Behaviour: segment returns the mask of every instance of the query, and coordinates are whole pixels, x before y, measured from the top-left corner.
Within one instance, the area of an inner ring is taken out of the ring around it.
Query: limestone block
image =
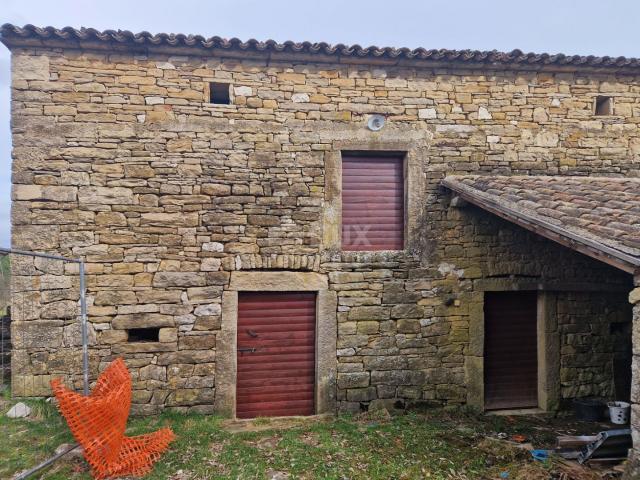
[[[206,195],[217,196],[226,196],[230,195],[231,191],[231,187],[230,185],[214,183],[205,183],[201,185],[201,192]]]
[[[198,316],[202,316],[221,315],[221,304],[203,304],[196,307],[194,311],[194,315]]]
[[[230,213],[207,213],[202,216],[203,224],[208,225],[245,225],[247,222],[247,217],[246,215]]]
[[[347,389],[347,400],[355,402],[366,402],[372,400],[376,397],[376,387],[372,386],[372,387],[352,389]]]
[[[364,282],[364,273],[360,272],[329,272],[329,279],[331,283],[347,283]]]
[[[390,318],[390,307],[374,306],[357,306],[359,307],[354,307],[349,311],[348,318],[351,320],[385,320]]]
[[[140,313],[138,314],[124,314],[115,316],[112,322],[112,328],[117,329],[145,328],[156,327],[171,327],[175,326],[174,318],[172,316],[153,313]]]
[[[164,226],[168,227],[172,226],[183,227],[194,227],[199,225],[199,218],[197,212],[193,213],[143,213],[140,221],[140,225]]]
[[[154,289],[150,290],[139,290],[134,293],[138,302],[144,304],[165,304],[163,303],[172,304],[180,302],[181,292],[180,290],[169,290]]]
[[[221,259],[217,258],[206,258],[202,260],[200,270],[203,271],[207,272],[212,271],[217,271],[220,269],[221,263]]]
[[[371,372],[371,384],[374,385],[382,384],[393,385],[420,385],[424,383],[424,372],[420,371],[402,370],[379,371],[375,370]]]
[[[30,185],[13,185],[13,199],[18,201],[23,200],[53,200],[61,202],[72,202],[76,200],[77,196],[78,188],[73,186],[52,186]]]
[[[59,320],[32,320],[25,322],[13,321],[11,327],[13,348],[21,349],[38,348],[58,348],[62,346],[63,332],[63,322]]]
[[[178,334],[176,328],[160,328],[159,331],[159,341],[163,343],[172,342],[178,342]]]
[[[188,152],[192,151],[192,138],[178,138],[174,139],[168,141],[166,147],[168,152]]]
[[[108,345],[125,342],[127,341],[128,335],[125,330],[104,330],[98,334],[98,343],[102,345]]]
[[[47,81],[50,77],[50,66],[49,57],[43,55],[37,56],[17,54],[19,55],[12,55],[12,77],[14,81],[27,80],[34,80]]]
[[[185,349],[189,350],[191,349],[195,350],[202,349],[210,349],[215,348],[216,342],[216,335],[207,333],[208,334],[192,335],[182,336],[179,341],[178,345],[180,350]]]
[[[153,277],[153,287],[185,287],[204,286],[206,283],[204,275],[196,272],[156,272]]]
[[[337,376],[337,382],[338,388],[342,389],[364,387],[368,387],[370,379],[370,372],[354,372],[352,373],[339,373]]]
[[[224,244],[217,242],[207,242],[202,244],[202,249],[203,251],[212,252],[223,252],[224,248]]]
[[[222,294],[222,290],[220,287],[212,286],[206,286],[208,287],[203,287],[187,288],[187,298],[189,303],[209,303],[216,298],[220,298]]]
[[[358,321],[357,324],[357,334],[369,335],[373,334],[378,333],[380,327],[380,323],[376,321]]]
[[[130,205],[134,203],[134,196],[131,189],[122,187],[80,187],[78,191],[78,199],[81,204],[123,205]]]
[[[437,117],[437,112],[435,108],[425,108],[423,109],[419,109],[418,112],[418,117],[421,119],[436,119]]]

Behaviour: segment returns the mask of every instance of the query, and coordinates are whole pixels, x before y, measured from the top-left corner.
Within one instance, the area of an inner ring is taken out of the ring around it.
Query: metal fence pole
[[[84,395],[89,395],[89,373],[88,350],[88,338],[87,317],[86,294],[85,267],[83,259],[69,258],[57,255],[53,255],[45,253],[28,251],[9,248],[0,248],[0,253],[44,258],[79,264],[80,290],[81,326],[83,365],[83,385]]]

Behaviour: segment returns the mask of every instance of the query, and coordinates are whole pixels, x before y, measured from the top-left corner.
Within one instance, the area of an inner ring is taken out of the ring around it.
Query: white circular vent
[[[383,115],[376,114],[369,117],[367,125],[370,130],[373,131],[378,131],[382,129],[385,123],[385,119]]]

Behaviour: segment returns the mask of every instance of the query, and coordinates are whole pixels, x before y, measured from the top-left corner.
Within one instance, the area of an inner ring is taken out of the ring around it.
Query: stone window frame
[[[237,345],[238,293],[243,292],[313,292],[317,294],[316,300],[315,393],[315,414],[336,413],[337,343],[337,293],[328,289],[328,275],[312,272],[296,272],[276,271],[248,272],[236,271],[231,273],[229,288],[222,295],[222,316],[221,329],[216,338],[215,395],[214,407],[217,412],[232,418],[236,418]]]
[[[234,83],[230,80],[226,79],[205,79],[203,82],[203,96],[204,94],[203,103],[208,106],[212,106],[226,108],[236,106],[235,99]],[[229,103],[225,104],[211,103],[210,86],[213,83],[222,84],[226,84],[229,91]]]
[[[354,152],[373,155],[377,153],[386,154],[396,153],[404,156],[404,195],[405,199],[404,222],[404,251],[412,250],[418,237],[422,214],[425,202],[424,196],[426,181],[423,165],[427,161],[430,138],[429,134],[410,140],[398,140],[399,133],[394,129],[377,132],[364,131],[358,132],[362,138],[332,142],[332,150],[325,152],[325,202],[323,210],[323,229],[322,242],[324,250],[342,251],[342,154]],[[353,252],[358,254],[381,251],[379,250]]]

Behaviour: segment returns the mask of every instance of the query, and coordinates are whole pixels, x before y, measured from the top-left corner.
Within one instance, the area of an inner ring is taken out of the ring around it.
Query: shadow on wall
[[[11,312],[10,314],[10,270],[9,255],[0,256],[0,393],[10,381],[11,340],[10,331]]]

